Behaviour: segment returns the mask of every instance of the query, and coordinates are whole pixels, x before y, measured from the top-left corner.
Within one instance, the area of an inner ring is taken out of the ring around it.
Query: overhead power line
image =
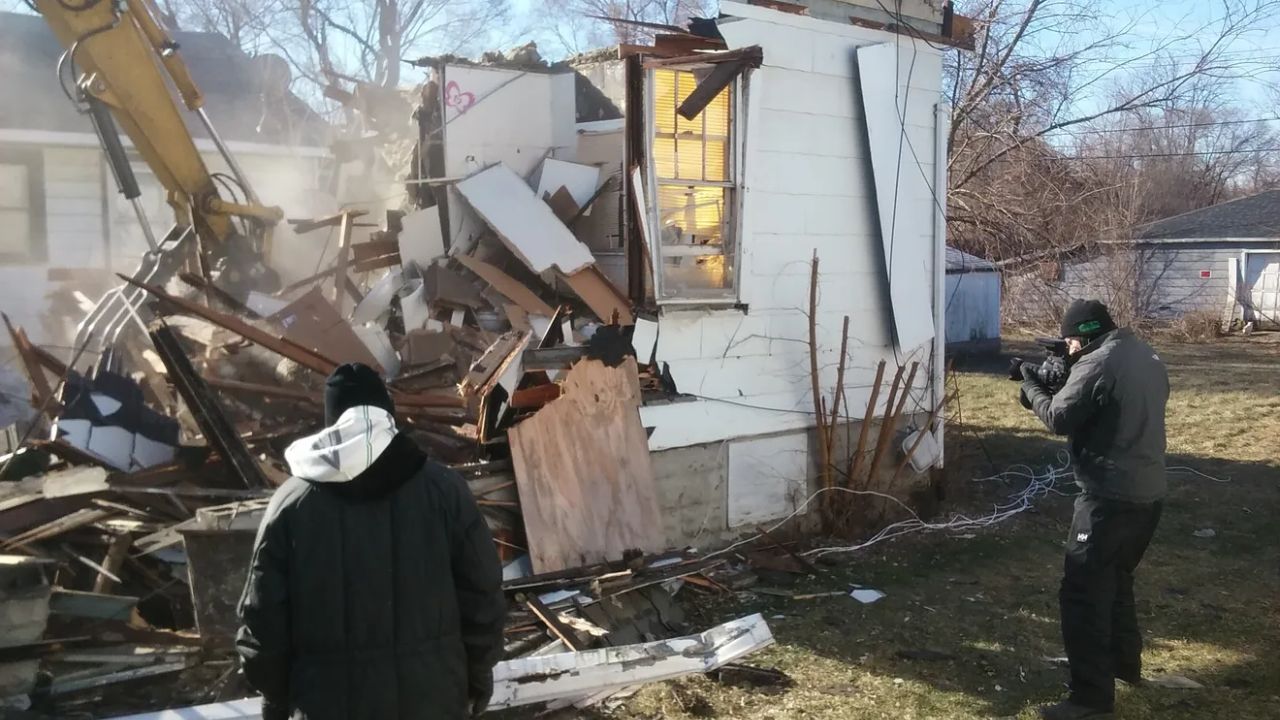
[[[1054,131],[1067,135],[1104,134],[1109,133],[1136,132],[1154,130],[1204,127],[1259,123],[1263,122],[1280,121],[1280,117],[1267,117],[1263,118],[1215,121],[1158,125],[1115,128],[1089,128]]]
[[[1188,157],[1197,157],[1217,155],[1280,153],[1280,147],[1190,152],[1166,153],[1134,154],[1063,156],[1047,158],[1051,160],[1074,161],[1117,159],[1136,159],[1159,158]],[[1000,160],[1007,161],[1007,157]]]

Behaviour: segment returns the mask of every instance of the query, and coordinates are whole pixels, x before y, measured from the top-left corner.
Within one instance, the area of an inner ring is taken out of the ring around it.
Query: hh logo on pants
[[[1089,538],[1089,533],[1085,532],[1077,533],[1076,540],[1080,543],[1087,542]]]

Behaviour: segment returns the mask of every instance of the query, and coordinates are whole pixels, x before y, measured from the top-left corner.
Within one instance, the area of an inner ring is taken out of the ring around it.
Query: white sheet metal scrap
[[[494,710],[538,703],[603,697],[625,688],[711,671],[772,645],[775,639],[761,614],[754,614],[710,629],[700,634],[641,644],[536,657],[517,658],[501,662],[494,669],[494,692],[489,708]],[[128,716],[116,720],[261,720],[260,701],[256,698]]]

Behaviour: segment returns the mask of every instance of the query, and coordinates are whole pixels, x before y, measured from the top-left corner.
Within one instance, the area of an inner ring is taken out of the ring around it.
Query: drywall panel
[[[416,211],[406,214],[402,219],[402,229],[398,237],[398,247],[402,265],[415,264],[420,269],[424,270],[438,257],[444,254],[444,244],[439,214],[439,205]]]
[[[536,193],[539,198],[545,198],[554,194],[562,186],[566,188],[580,209],[593,197],[600,181],[600,167],[568,162],[549,158],[541,164],[537,177]]]
[[[540,274],[554,267],[569,275],[594,263],[591,253],[535,194],[527,184],[506,165],[497,165],[474,175],[455,186],[471,206],[495,231],[511,251],[535,272]]]
[[[760,523],[780,518],[792,513],[803,500],[809,463],[808,433],[797,432],[778,436],[729,442],[728,482],[728,526],[735,527]]]
[[[871,157],[876,201],[891,303],[891,314],[896,344],[900,350],[910,350],[934,339],[934,327],[930,304],[926,302],[933,243],[913,241],[915,225],[911,219],[925,216],[917,201],[905,203],[901,200],[930,196],[927,181],[909,154],[902,139],[904,129],[899,117],[906,109],[895,100],[896,89],[890,77],[874,71],[894,60],[895,46],[891,43],[858,48],[860,71],[859,78]],[[906,230],[906,241],[898,242],[900,230]],[[922,209],[932,211],[931,204]]]
[[[576,144],[574,77],[572,73],[551,74],[522,72],[506,69],[454,66],[444,68],[446,120],[445,135],[445,154],[446,176],[464,176],[497,162],[504,162],[522,177],[529,177],[545,156],[570,153]]]

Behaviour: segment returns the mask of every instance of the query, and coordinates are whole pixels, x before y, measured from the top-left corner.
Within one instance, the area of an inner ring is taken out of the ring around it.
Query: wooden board
[[[459,255],[454,258],[465,267],[490,285],[498,292],[532,315],[543,315],[547,317],[554,315],[555,310],[528,287],[495,266],[473,257],[464,255]]]
[[[665,543],[646,433],[639,416],[640,391],[635,360],[628,357],[622,365],[611,369],[598,360],[584,360],[567,372],[562,396],[508,432],[534,573],[544,573],[620,558],[626,550],[659,551]]]
[[[635,320],[627,299],[603,274],[597,267],[591,266],[580,271],[565,277],[565,282],[604,324],[632,325]]]

